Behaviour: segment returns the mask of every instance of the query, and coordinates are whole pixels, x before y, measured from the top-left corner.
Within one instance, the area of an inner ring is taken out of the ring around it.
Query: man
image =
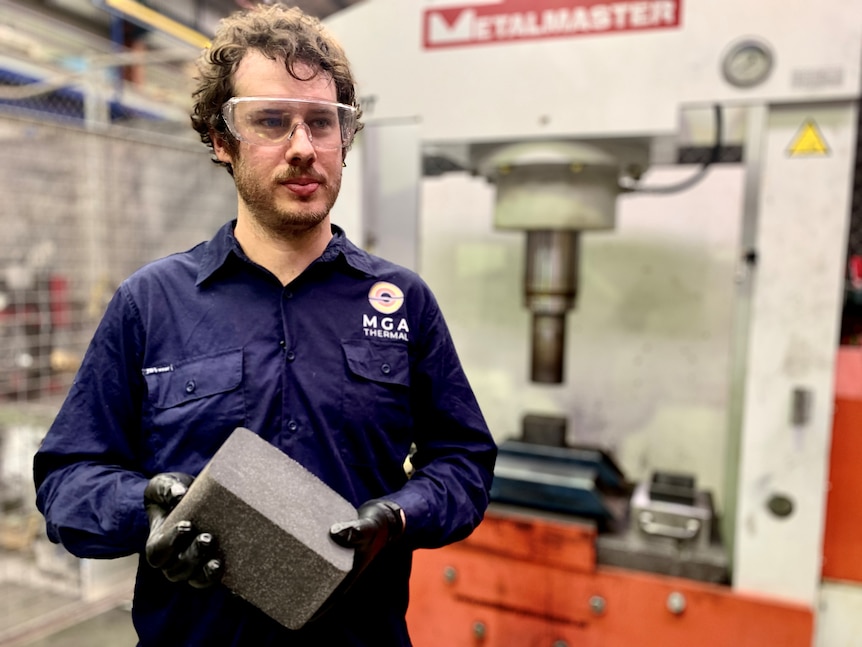
[[[352,74],[344,53],[317,21],[297,10],[273,4],[226,18],[202,59],[191,122],[235,181],[239,203],[236,217],[209,242],[148,265],[123,282],[106,311],[71,390],[33,462],[38,504],[46,519],[48,536],[78,556],[107,558],[140,552],[158,568],[140,559],[132,616],[142,646],[410,646],[405,620],[412,549],[440,546],[467,536],[480,521],[487,505],[496,449],[462,369],[443,318],[431,292],[416,274],[357,249],[328,216],[339,192],[344,157],[360,124]],[[226,565],[218,551],[218,539],[186,525],[166,534],[160,524],[194,478],[236,427],[248,427],[306,467],[359,509],[359,519],[332,526],[333,540],[356,549],[357,578],[329,604],[325,614],[295,631],[289,631],[217,583]],[[413,447],[413,473],[409,480],[402,465]]]

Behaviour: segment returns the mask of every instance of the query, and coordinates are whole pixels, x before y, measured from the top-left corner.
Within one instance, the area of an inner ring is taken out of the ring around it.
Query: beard
[[[320,183],[313,196],[306,199],[296,196],[289,207],[278,204],[277,193],[286,190],[278,185],[292,177],[311,174],[308,170],[299,170],[281,175],[269,181],[264,181],[250,168],[239,159],[234,165],[234,179],[238,195],[247,207],[252,218],[259,227],[274,237],[290,236],[310,230],[325,220],[334,204],[339,193],[341,181],[340,175],[331,181],[326,181],[317,174],[312,174]]]

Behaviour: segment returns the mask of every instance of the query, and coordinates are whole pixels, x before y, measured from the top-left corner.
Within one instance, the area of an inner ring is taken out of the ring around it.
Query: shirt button
[[[381,370],[383,373],[388,375],[391,371],[391,367],[388,363],[384,363],[381,367]]]
[[[292,299],[294,295],[292,292],[288,291],[284,295],[286,299]]]
[[[291,362],[295,360],[295,355],[294,351],[288,351],[286,354],[286,359]]]
[[[185,391],[190,394],[194,392],[196,388],[196,384],[194,380],[190,380],[186,382],[185,387]]]
[[[287,426],[290,431],[295,431],[298,427],[297,423],[294,421],[290,421]]]

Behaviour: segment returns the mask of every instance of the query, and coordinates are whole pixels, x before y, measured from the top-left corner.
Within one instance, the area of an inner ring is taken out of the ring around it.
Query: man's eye
[[[326,130],[334,128],[336,122],[331,118],[327,117],[313,118],[309,123],[310,127],[316,130]]]
[[[258,117],[254,122],[256,126],[260,128],[271,129],[278,128],[282,127],[283,123],[282,118],[278,117]]]

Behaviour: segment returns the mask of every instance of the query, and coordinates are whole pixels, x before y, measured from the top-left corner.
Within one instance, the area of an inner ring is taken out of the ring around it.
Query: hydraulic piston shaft
[[[527,231],[526,240],[526,257],[524,282],[525,306],[532,312],[531,347],[531,380],[540,383],[563,383],[564,372],[566,313],[574,307],[577,295],[580,232],[561,230]]]

